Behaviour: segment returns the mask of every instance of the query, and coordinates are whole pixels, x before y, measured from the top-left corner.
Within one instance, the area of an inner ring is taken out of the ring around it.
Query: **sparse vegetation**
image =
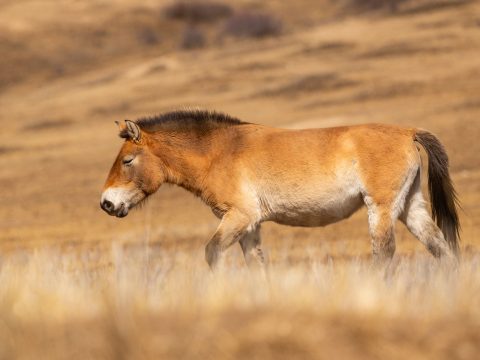
[[[337,90],[341,88],[356,85],[355,81],[348,79],[341,78],[338,74],[332,73],[323,73],[321,74],[313,74],[304,76],[289,83],[290,84],[283,85],[277,88],[267,90],[257,94],[257,95],[272,96],[292,96],[304,93],[309,93],[313,92],[320,93],[332,90]]]
[[[140,29],[137,32],[137,39],[143,44],[151,46],[153,45],[157,45],[160,41],[160,37],[158,33],[151,28],[147,27]]]
[[[230,16],[233,12],[232,8],[226,4],[206,1],[198,2],[177,1],[163,8],[163,13],[166,18],[185,21],[191,23],[200,23],[211,22]]]
[[[399,8],[400,5],[411,0],[348,0],[349,7],[359,10],[370,10],[387,9],[391,12],[396,12]]]
[[[182,34],[181,41],[180,45],[182,49],[196,49],[204,47],[206,44],[206,39],[204,34],[201,30],[197,28],[192,26],[188,26]]]
[[[282,31],[282,22],[274,16],[266,13],[260,13],[244,12],[235,15],[228,19],[225,25],[222,33],[226,35],[242,38],[260,38],[279,35]]]
[[[345,0],[346,6],[351,10],[362,12],[367,11],[384,10],[393,13],[402,12],[400,13],[409,14],[432,11],[445,8],[465,5],[472,0]]]
[[[24,127],[25,130],[30,131],[52,130],[64,127],[66,127],[72,124],[72,121],[71,121],[67,119],[41,119],[37,121]]]
[[[0,146],[0,155],[11,153],[19,150],[19,148],[13,147]]]

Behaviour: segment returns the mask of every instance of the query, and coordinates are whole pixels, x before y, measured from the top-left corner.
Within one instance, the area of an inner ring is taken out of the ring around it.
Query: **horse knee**
[[[393,258],[396,248],[395,240],[393,236],[390,236],[387,238],[373,240],[372,245],[372,251],[375,264],[376,263],[384,263],[389,261]]]
[[[220,260],[224,251],[247,234],[249,232],[252,222],[249,217],[242,213],[237,211],[232,211],[224,215],[221,222],[214,235],[205,248],[205,259],[211,268],[215,268]]]
[[[394,255],[396,247],[395,243],[394,228],[390,212],[383,209],[378,209],[373,206],[370,206],[369,211],[369,223],[372,246],[372,251],[374,262],[379,263],[389,261]]]
[[[239,241],[246,263],[249,267],[253,267],[257,265],[263,266],[264,260],[263,252],[261,248],[260,228],[258,226],[256,229],[248,233]]]
[[[446,258],[455,257],[455,256],[447,243],[441,230],[435,223],[428,212],[423,201],[416,201],[407,210],[401,219],[405,224],[410,232],[419,240],[434,257],[439,258]]]
[[[218,261],[220,253],[220,244],[217,238],[214,237],[213,239],[209,241],[205,248],[205,259],[211,269],[214,269]]]
[[[436,258],[454,258],[456,257],[446,241],[440,229],[436,225],[432,220],[432,230],[428,232],[428,235],[426,235],[424,240],[427,250]]]
[[[246,262],[249,267],[257,265],[259,265],[263,266],[264,262],[264,257],[263,252],[260,246],[258,245],[257,245],[245,250],[244,251],[244,257]]]

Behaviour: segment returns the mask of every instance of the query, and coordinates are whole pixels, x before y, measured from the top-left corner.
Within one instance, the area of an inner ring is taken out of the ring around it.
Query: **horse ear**
[[[141,131],[138,125],[134,122],[130,120],[125,120],[126,127],[128,132],[128,134],[133,141],[135,142],[139,142],[141,138]]]
[[[120,133],[122,133],[124,130],[125,132],[126,126],[125,122],[121,122],[116,120],[115,122],[114,120],[115,123],[118,127]]]

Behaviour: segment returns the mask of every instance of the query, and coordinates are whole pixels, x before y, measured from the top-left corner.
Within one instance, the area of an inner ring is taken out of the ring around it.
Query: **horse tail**
[[[460,225],[457,208],[460,207],[458,198],[449,173],[449,160],[445,148],[436,136],[429,132],[424,130],[417,130],[414,136],[414,140],[421,144],[428,156],[428,185],[431,202],[431,206],[432,216],[443,233],[447,242],[454,253],[458,255],[460,236]]]

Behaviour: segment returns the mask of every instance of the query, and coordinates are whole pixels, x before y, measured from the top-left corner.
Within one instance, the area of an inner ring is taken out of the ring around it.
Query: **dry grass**
[[[404,2],[395,14],[377,11],[345,16],[343,2],[305,0],[274,2],[238,1],[235,9],[279,15],[285,30],[281,36],[262,39],[230,39],[220,44],[212,40],[225,21],[199,24],[210,46],[194,51],[177,51],[185,22],[165,19],[161,10],[172,2],[151,0],[138,3],[125,0],[62,2],[50,0],[3,1],[0,7],[1,92],[0,97],[0,318],[0,359],[23,358],[203,358],[391,358],[474,359],[478,353],[480,326],[480,236],[480,122],[480,33],[479,2],[416,0]],[[238,246],[228,252],[229,267],[221,274],[211,275],[203,259],[204,245],[219,222],[199,200],[179,188],[163,187],[144,208],[119,221],[104,215],[98,205],[102,184],[120,144],[113,120],[133,118],[185,106],[199,106],[224,111],[244,120],[275,126],[297,128],[380,122],[427,128],[438,135],[450,154],[452,175],[462,203],[462,262],[457,272],[434,265],[424,249],[400,223],[396,228],[398,264],[386,274],[369,269],[370,247],[365,210],[341,223],[318,229],[291,228],[265,223],[262,233],[269,265],[269,278],[266,282],[245,270]]]
[[[329,261],[325,263],[306,257],[302,264],[293,264],[278,258],[269,269],[267,280],[254,272],[250,273],[234,261],[220,273],[211,274],[193,252],[164,252],[154,247],[140,247],[132,251],[115,242],[110,249],[67,252],[54,249],[38,251],[32,254],[20,253],[4,258],[0,272],[0,307],[2,322],[0,327],[1,357],[21,359],[94,358],[253,358],[385,358],[400,359],[409,358],[464,359],[473,358],[480,349],[480,259],[478,255],[464,260],[457,270],[439,267],[429,257],[404,258],[387,272],[372,270],[369,263],[355,258],[345,262]]]

